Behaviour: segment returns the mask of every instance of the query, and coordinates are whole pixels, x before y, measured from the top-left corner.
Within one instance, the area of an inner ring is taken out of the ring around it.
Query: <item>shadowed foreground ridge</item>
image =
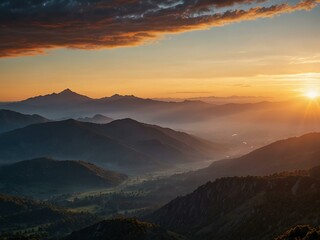
[[[292,226],[300,224],[309,224],[315,226],[320,225],[319,217],[320,211],[320,190],[319,167],[306,171],[298,171],[291,173],[276,174],[271,176],[263,177],[236,177],[219,179],[214,182],[210,182],[200,187],[192,193],[183,197],[179,197],[155,212],[145,219],[149,221],[154,222],[174,231],[192,235],[192,239],[230,240],[235,239],[257,240],[255,239],[266,240],[274,238]]]
[[[65,238],[65,240],[122,240],[126,239],[127,240],[183,240],[187,239],[179,235],[168,231],[156,225],[149,223],[141,222],[134,219],[115,219],[101,222],[76,232],[73,232],[72,234]]]

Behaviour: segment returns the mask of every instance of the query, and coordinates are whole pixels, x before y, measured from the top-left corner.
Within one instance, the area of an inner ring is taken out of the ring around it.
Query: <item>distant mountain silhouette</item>
[[[104,124],[109,123],[115,120],[113,119],[100,114],[97,114],[92,117],[90,117],[78,118],[77,121],[83,122],[87,122],[99,124]]]
[[[68,116],[73,115],[74,112],[78,113],[83,105],[88,102],[94,100],[86,96],[78,94],[74,92],[69,89],[66,89],[59,93],[54,93],[46,95],[33,97],[27,99],[22,101],[10,103],[4,106],[5,108],[17,111],[24,113],[36,113],[51,118],[51,119],[56,118],[60,118]]]
[[[84,227],[97,221],[97,218],[89,214],[83,213],[73,213],[61,208],[56,207],[43,202],[31,200],[24,198],[1,194],[0,195],[0,236],[5,233],[6,235],[17,236],[17,230],[27,230],[31,228],[36,228],[40,227],[45,235],[55,236],[60,237],[73,231]]]
[[[42,96],[33,97],[20,102],[20,103],[35,106],[51,105],[58,104],[68,104],[83,103],[92,99],[86,96],[78,94],[79,93],[74,92],[69,89],[66,89],[59,93],[54,93]]]
[[[49,156],[58,159],[81,159],[101,165],[113,168],[142,170],[145,168],[152,168],[156,169],[168,167],[183,162],[203,160],[210,158],[221,156],[225,149],[221,146],[186,134],[163,128],[156,126],[140,123],[131,119],[126,119],[114,121],[105,125],[79,122],[74,120],[70,120],[33,125],[20,129],[5,133],[0,135],[0,160],[5,161],[16,161],[26,159],[38,158],[44,156]]]
[[[102,169],[92,164],[81,161],[58,161],[46,158],[40,158],[38,159],[28,160],[8,165],[0,166],[0,191],[12,194],[19,193],[19,195],[31,195],[48,191],[48,195],[53,194],[78,191],[82,190],[103,188],[116,186],[128,178],[122,174]]]
[[[106,220],[81,230],[73,233],[65,238],[64,240],[106,240],[104,239],[113,240],[120,240],[124,239],[137,240],[185,240],[186,238],[182,236],[172,232],[166,230],[156,225],[148,223],[138,221],[134,219],[115,219],[113,220]]]
[[[266,177],[234,177],[218,179],[214,182],[210,182],[200,187],[192,193],[183,197],[177,198],[147,217],[146,220],[152,221],[164,227],[180,233],[189,235],[193,239],[231,240],[236,239],[256,240],[254,239],[267,240],[272,239],[285,231],[292,226],[299,224],[307,224],[319,226],[320,222],[318,216],[320,213],[320,205],[319,201],[320,193],[320,179],[309,176],[308,171],[298,171],[295,173],[290,173],[278,174]]]
[[[131,95],[122,95],[116,94],[110,97],[106,97],[98,99],[93,99],[76,93],[68,89],[59,93],[55,93],[43,96],[39,96],[16,102],[5,105],[6,108],[27,113],[36,113],[54,119],[59,119],[68,117],[73,118],[78,118],[81,116],[88,116],[100,113],[113,117],[121,118],[128,117],[140,119],[144,121],[161,123],[182,122],[184,123],[197,121],[219,116],[223,116],[253,109],[261,109],[261,107],[267,107],[271,103],[241,104],[234,104],[218,105],[210,104],[200,101],[194,101],[188,100],[181,102],[168,102],[150,99],[141,98]]]
[[[27,115],[16,112],[10,110],[0,109],[0,133],[18,128],[24,127],[31,124],[48,122],[49,120],[45,118],[38,115]]]

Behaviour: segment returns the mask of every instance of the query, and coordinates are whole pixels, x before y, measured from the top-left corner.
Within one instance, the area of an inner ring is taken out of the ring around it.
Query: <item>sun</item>
[[[319,97],[319,93],[315,90],[311,90],[307,92],[306,92],[305,96],[310,99],[313,100]]]

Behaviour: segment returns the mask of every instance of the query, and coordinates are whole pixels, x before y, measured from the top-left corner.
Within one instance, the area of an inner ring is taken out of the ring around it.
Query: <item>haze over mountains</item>
[[[184,133],[171,130],[152,125],[144,124],[131,119],[122,119],[104,125],[81,122],[70,120],[31,125],[23,128],[4,133],[0,135],[0,161],[9,162],[42,157],[52,157],[58,159],[80,159],[84,160],[114,169],[141,170],[146,169],[160,169],[169,167],[179,163],[194,161],[206,160],[221,157],[226,149],[222,145],[203,140]]]
[[[223,105],[210,104],[199,100],[187,100],[180,102],[171,102],[149,99],[145,99],[130,95],[122,95],[116,94],[110,97],[106,97],[98,99],[93,99],[67,89],[59,93],[54,93],[42,96],[33,97],[19,102],[16,102],[5,105],[8,109],[12,109],[24,113],[37,113],[54,119],[76,117],[81,116],[88,116],[99,113],[115,116],[126,117],[131,117],[139,120],[140,119],[163,122],[192,122],[214,116],[221,116],[254,109],[260,106],[267,106],[271,103],[263,102],[258,102],[257,105],[249,103],[239,104],[232,103]],[[181,115],[179,119],[179,114]]]
[[[171,176],[171,177],[158,180],[153,182],[145,183],[145,187],[156,194],[160,194],[164,197],[166,194],[168,199],[173,198],[174,196],[188,193],[200,185],[204,184],[209,181],[213,181],[218,178],[224,177],[243,176],[262,176],[280,172],[307,169],[320,165],[320,133],[311,133],[298,137],[290,138],[285,140],[281,140],[256,150],[239,158],[227,159],[216,161],[206,168],[181,174]],[[172,189],[174,189],[174,194],[172,194]],[[168,188],[168,191],[163,190]]]
[[[94,99],[74,92],[69,89],[62,91],[63,92],[30,98],[23,101],[6,104],[2,107],[27,114],[39,114],[47,118],[55,120],[62,120],[71,118],[83,120],[96,123],[103,123],[99,120],[89,119],[98,114],[114,119],[131,118],[139,121],[168,127],[197,135],[215,142],[227,143],[234,148],[232,155],[241,155],[262,146],[280,139],[303,134],[307,132],[316,131],[320,131],[320,124],[318,120],[320,116],[317,105],[317,101],[310,102],[303,99],[295,99],[288,101],[277,102],[263,101],[254,101],[251,103],[238,101],[222,104],[216,104],[199,101],[202,99],[187,100],[180,102],[170,102],[158,100],[140,98],[132,95],[115,95],[98,99]]]
[[[132,95],[126,95],[124,96],[116,94],[110,97],[106,97],[99,99],[93,99],[74,92],[69,89],[67,89],[59,93],[55,93],[47,95],[34,97],[19,102],[11,103],[5,106],[6,108],[15,110],[24,113],[37,113],[54,119],[75,117],[82,116],[88,116],[99,113],[106,114],[112,114],[112,116],[120,116],[116,118],[131,117],[137,117],[142,114],[151,117],[151,111],[155,118],[158,117],[155,111],[159,111],[160,117],[163,118],[176,110],[184,112],[190,110],[196,106],[198,108],[204,109],[212,107],[212,105],[197,101],[193,102],[191,101],[181,102],[183,103],[156,101],[157,100],[139,98]],[[193,109],[197,111],[199,109]],[[186,121],[190,121],[187,118]]]

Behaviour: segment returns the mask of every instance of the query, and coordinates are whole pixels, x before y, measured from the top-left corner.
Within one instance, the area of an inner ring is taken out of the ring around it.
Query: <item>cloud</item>
[[[309,10],[314,8],[319,4],[320,0],[301,0],[295,4],[281,3],[274,5],[268,4],[270,0],[119,0],[115,1],[103,0],[31,0],[25,1],[12,0],[0,2],[0,57],[11,57],[42,54],[48,49],[61,48],[92,49],[98,49],[140,45],[157,39],[166,34],[174,34],[189,31],[209,28],[246,20],[253,20],[259,18],[266,18],[285,13],[289,13],[300,10]]]

